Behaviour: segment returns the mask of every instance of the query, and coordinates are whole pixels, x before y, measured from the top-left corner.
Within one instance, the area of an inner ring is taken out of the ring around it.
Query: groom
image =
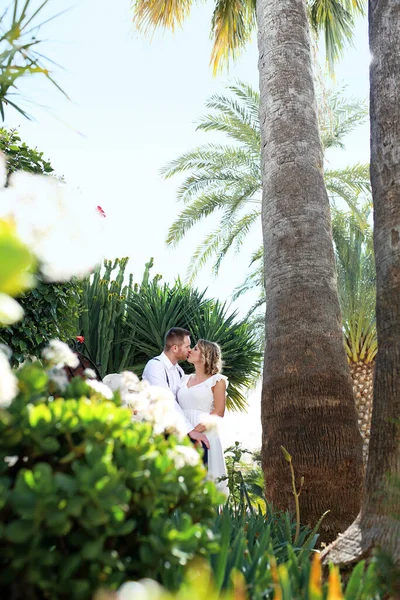
[[[183,370],[178,364],[179,361],[184,361],[190,356],[191,348],[190,332],[184,328],[173,327],[165,334],[164,350],[160,355],[148,361],[143,372],[142,378],[147,381],[152,385],[169,388],[173,394],[176,400],[181,378],[184,374]],[[176,403],[176,409],[181,415],[184,421],[187,435],[196,443],[200,443],[204,451],[203,461],[206,465],[208,461],[208,454],[209,442],[206,436],[202,433],[197,431],[186,418],[177,401]]]

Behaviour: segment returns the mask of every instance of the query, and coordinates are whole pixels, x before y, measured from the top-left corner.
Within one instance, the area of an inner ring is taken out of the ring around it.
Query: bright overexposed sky
[[[168,228],[180,210],[175,195],[180,179],[163,181],[159,174],[160,168],[184,152],[212,140],[226,140],[223,136],[195,131],[196,122],[205,111],[205,100],[213,94],[222,92],[228,83],[239,79],[256,87],[258,83],[256,34],[247,50],[229,72],[214,78],[209,63],[211,46],[209,32],[213,3],[198,4],[183,29],[173,33],[156,34],[152,42],[141,37],[133,30],[129,0],[80,0],[74,4],[68,0],[50,0],[46,13],[52,15],[69,6],[69,10],[43,28],[39,36],[48,39],[42,51],[66,70],[54,67],[53,76],[70,97],[70,102],[39,78],[30,77],[20,86],[25,96],[48,108],[24,104],[36,119],[30,123],[9,108],[6,113],[6,127],[18,127],[23,140],[43,151],[59,175],[63,175],[69,184],[82,190],[90,202],[101,205],[107,214],[106,243],[109,255],[130,257],[130,271],[140,280],[145,263],[152,255],[155,260],[154,273],[161,273],[166,281],[171,281],[178,276],[184,278],[190,255],[210,226],[206,223],[193,230],[176,251],[168,249],[164,242]],[[336,83],[347,86],[348,95],[365,100],[368,95],[368,74],[369,58],[366,18],[357,23],[354,49],[349,49],[336,71]],[[228,301],[233,290],[245,277],[251,248],[260,245],[261,232],[254,228],[248,243],[239,256],[229,256],[215,281],[206,267],[196,282],[201,289],[208,287],[209,295]],[[367,124],[348,137],[345,151],[333,151],[327,156],[331,167],[365,161],[369,158],[369,133]],[[244,315],[252,300],[251,296],[235,304]],[[232,418],[229,437],[241,429],[239,421]],[[259,418],[254,418],[248,428],[259,427]]]

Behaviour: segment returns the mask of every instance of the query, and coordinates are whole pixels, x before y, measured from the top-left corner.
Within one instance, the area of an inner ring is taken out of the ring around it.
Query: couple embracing
[[[227,378],[220,373],[222,366],[220,347],[215,343],[204,340],[198,340],[195,346],[191,348],[190,331],[176,327],[169,330],[165,336],[164,351],[158,356],[150,360],[146,365],[142,377],[152,385],[169,388],[176,399],[176,409],[183,417],[187,434],[196,444],[201,444],[204,450],[204,459],[208,472],[208,479],[215,480],[226,475],[226,469],[223,450],[217,423],[218,419],[224,416],[226,401]],[[191,375],[186,375],[178,363],[186,360],[195,367],[195,373]],[[226,493],[227,489],[226,481],[222,481],[216,484],[220,490]]]

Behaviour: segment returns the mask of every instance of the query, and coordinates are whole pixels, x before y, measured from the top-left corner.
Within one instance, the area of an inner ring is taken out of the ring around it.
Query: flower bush
[[[132,409],[122,407],[120,396],[99,382],[77,378],[61,386],[51,373],[74,358],[58,342],[44,352],[45,368],[39,362],[25,364],[13,375],[4,354],[0,353],[0,507],[0,597],[90,599],[97,588],[117,589],[125,581],[148,577],[157,580],[169,589],[175,589],[181,583],[184,565],[195,556],[206,556],[217,551],[213,526],[216,508],[222,500],[214,485],[205,481],[205,472],[196,450],[187,440],[154,432],[150,422],[132,422]]]

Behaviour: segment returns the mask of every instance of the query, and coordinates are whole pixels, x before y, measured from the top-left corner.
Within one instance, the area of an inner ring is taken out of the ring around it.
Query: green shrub
[[[154,435],[149,423],[132,423],[129,410],[121,407],[118,398],[107,400],[83,379],[75,378],[66,386],[62,397],[57,397],[55,383],[37,362],[22,367],[17,373],[20,391],[8,409],[0,408],[0,597],[9,598],[13,596],[34,599],[89,599],[99,586],[117,589],[125,580],[152,577],[172,590],[180,584],[184,565],[195,555],[204,556],[216,551],[215,537],[211,530],[215,515],[215,507],[222,501],[214,485],[203,481],[205,473],[201,464],[177,466],[174,458],[179,442],[172,436]],[[187,440],[181,445],[194,449]]]
[[[24,310],[24,319],[10,326],[0,328],[0,342],[10,347],[12,351],[12,362],[14,366],[24,361],[28,356],[39,357],[41,352],[51,339],[55,338],[65,341],[77,336],[77,320],[81,312],[81,301],[80,297],[81,287],[79,281],[72,281],[61,284],[53,284],[41,282],[32,290],[17,299]]]

